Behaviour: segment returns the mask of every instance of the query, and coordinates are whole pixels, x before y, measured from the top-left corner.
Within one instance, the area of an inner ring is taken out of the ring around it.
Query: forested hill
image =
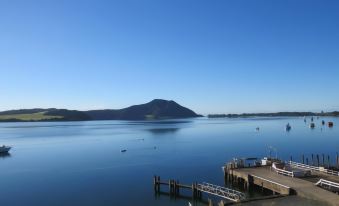
[[[189,109],[184,107],[173,101],[163,100],[159,99],[155,99],[145,104],[136,105],[121,109],[111,110],[113,109],[82,111],[52,108],[46,109],[37,108],[33,109],[28,109],[12,110],[0,112],[0,122],[34,121],[78,121],[101,120],[138,120],[161,119],[188,118],[201,116]]]

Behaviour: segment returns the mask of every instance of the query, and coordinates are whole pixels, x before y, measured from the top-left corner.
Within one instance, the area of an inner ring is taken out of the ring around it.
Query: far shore
[[[237,118],[256,117],[339,117],[339,112],[337,111],[333,111],[335,112],[323,112],[319,113],[309,112],[287,112],[267,113],[252,113],[234,114],[210,114],[206,117],[211,118]]]

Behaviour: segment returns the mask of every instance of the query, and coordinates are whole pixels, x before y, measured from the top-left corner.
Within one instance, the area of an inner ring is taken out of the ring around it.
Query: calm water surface
[[[339,150],[339,131],[337,118],[324,118],[334,122],[334,128],[321,127],[320,123],[321,119],[315,121],[317,126],[313,131],[303,122],[303,118],[262,118],[240,119],[208,119],[203,118],[152,122],[110,121],[35,123],[0,123],[0,144],[13,145],[10,156],[0,156],[0,205],[23,206],[31,205],[38,206],[80,206],[95,205],[106,206],[121,205],[187,205],[187,200],[183,199],[173,200],[166,196],[155,197],[152,185],[152,178],[154,174],[160,175],[163,179],[174,178],[186,183],[205,181],[223,186],[223,174],[220,167],[233,157],[257,157],[268,156],[268,145],[277,148],[277,155],[281,158],[288,160],[291,155],[299,161],[302,154],[308,155],[313,154],[330,154],[334,162],[335,153]],[[293,126],[290,132],[285,132],[285,126],[288,122]],[[255,127],[260,127],[260,132],[255,131]],[[127,153],[121,153],[121,149],[126,149]]]

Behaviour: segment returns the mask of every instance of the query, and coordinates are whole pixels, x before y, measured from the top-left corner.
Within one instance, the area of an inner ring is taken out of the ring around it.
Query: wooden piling
[[[177,186],[176,191],[176,195],[179,196],[180,194],[180,190],[179,183],[180,185],[179,180],[177,180],[177,185],[176,183]]]
[[[173,184],[172,180],[169,180],[169,185],[168,183],[169,187],[169,193],[171,197],[173,194]]]
[[[319,155],[317,153],[317,166],[319,167],[320,166]]]
[[[328,162],[328,169],[330,169],[330,156],[328,154],[327,158]]]
[[[211,199],[208,199],[208,206],[213,206],[213,203]]]
[[[302,156],[302,164],[304,164],[305,163],[304,158],[304,153]]]
[[[158,178],[156,175],[154,178],[155,183],[154,188],[156,192],[160,192],[158,190],[159,187],[158,186],[159,182],[158,184]]]
[[[264,191],[264,186],[262,182],[261,184],[261,188],[262,194]]]
[[[160,192],[160,176],[158,176],[158,181],[157,179],[158,185],[157,183],[158,188],[158,192]]]
[[[195,184],[193,183],[192,183],[192,196],[194,200],[196,196],[195,188]]]
[[[312,161],[312,166],[314,166],[314,155],[313,154],[311,155]]]
[[[154,190],[156,193],[160,192],[160,176],[154,176],[153,181],[154,186]]]
[[[322,166],[325,166],[325,156],[326,155],[322,154]]]

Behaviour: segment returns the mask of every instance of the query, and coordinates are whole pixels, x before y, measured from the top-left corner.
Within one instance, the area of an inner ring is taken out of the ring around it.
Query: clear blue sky
[[[75,109],[119,108],[149,101],[155,98],[171,99],[200,113],[230,113],[253,112],[339,110],[339,1],[313,0],[140,0],[97,0],[48,0],[34,1],[0,0],[0,90],[1,94],[0,110],[39,107],[53,107]]]

